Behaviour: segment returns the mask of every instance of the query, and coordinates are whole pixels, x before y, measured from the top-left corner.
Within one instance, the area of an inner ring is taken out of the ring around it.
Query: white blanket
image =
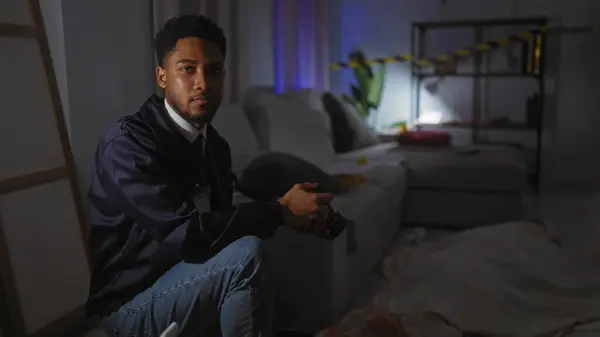
[[[550,241],[543,229],[532,223],[517,222],[476,229],[409,250],[397,251],[384,261],[384,271],[391,284],[374,302],[379,306],[388,307],[391,311],[408,315],[429,312],[442,316],[452,325],[463,331],[480,333],[485,336],[510,337],[585,336],[569,332],[573,329],[585,330],[584,325],[594,330],[596,335],[600,336],[600,330],[596,330],[592,323],[580,324],[600,319],[600,260],[575,258]]]

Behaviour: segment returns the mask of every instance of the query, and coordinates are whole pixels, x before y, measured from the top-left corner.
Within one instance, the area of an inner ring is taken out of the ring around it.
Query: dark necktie
[[[203,181],[207,182],[208,176],[208,172],[204,154],[204,147],[205,140],[203,135],[198,135],[196,139],[192,143],[192,147],[196,156],[195,160],[198,165],[198,169]]]
[[[204,145],[205,141],[204,139],[204,135],[201,134],[197,136],[197,137],[192,143],[192,145],[195,151],[199,156],[203,156],[204,154]]]

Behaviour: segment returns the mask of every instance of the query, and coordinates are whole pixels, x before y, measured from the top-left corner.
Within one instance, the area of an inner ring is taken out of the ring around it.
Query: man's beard
[[[190,120],[188,120],[191,124],[197,128],[202,128],[202,127],[211,123],[213,119],[216,114],[216,109],[212,109],[210,110],[205,113]]]

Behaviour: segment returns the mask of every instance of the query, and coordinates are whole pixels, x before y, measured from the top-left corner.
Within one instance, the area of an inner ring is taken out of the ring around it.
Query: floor
[[[290,332],[284,332],[279,334],[275,337],[312,337],[303,334],[299,334]],[[81,337],[107,337],[107,335],[101,331],[97,330],[93,330],[84,336]]]
[[[563,246],[574,250],[586,255],[598,253],[600,256],[600,194],[554,193],[540,196],[527,198],[526,205],[528,217],[533,218],[541,219],[550,233]],[[107,337],[99,331],[92,331],[86,335],[80,337]],[[285,334],[283,337],[292,337]]]
[[[93,330],[84,336],[85,337],[107,337],[107,335],[101,331],[97,330]]]
[[[549,194],[536,198],[530,198],[526,203],[529,210],[530,216],[539,218],[543,220],[550,233],[560,241],[562,246],[566,247],[586,253],[593,253],[600,252],[600,194]]]

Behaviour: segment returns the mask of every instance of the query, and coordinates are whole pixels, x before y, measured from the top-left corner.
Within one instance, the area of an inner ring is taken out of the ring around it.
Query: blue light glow
[[[283,61],[284,57],[283,52],[283,48],[281,38],[281,28],[282,30],[280,19],[281,14],[280,9],[280,5],[279,0],[273,0],[273,39],[274,47],[273,45],[274,55],[274,87],[276,92],[279,93],[283,92],[285,90],[284,65]]]
[[[315,46],[316,36],[314,36],[316,23],[312,15],[314,10],[315,0],[273,0],[274,11],[273,16],[274,30],[274,65],[275,87],[276,92],[280,93],[288,89],[298,89],[311,87],[313,85],[314,75],[312,72],[312,64],[314,60]],[[287,17],[291,11],[284,6],[294,6],[293,17]],[[291,66],[293,71],[289,71]]]

